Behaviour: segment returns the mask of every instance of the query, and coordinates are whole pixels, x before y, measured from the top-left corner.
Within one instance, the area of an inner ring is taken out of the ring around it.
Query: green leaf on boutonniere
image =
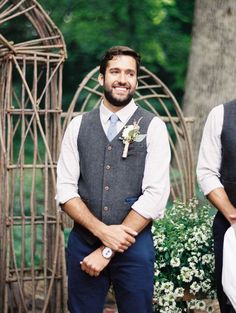
[[[146,136],[146,134],[140,134],[136,136],[134,140],[136,142],[141,142]]]

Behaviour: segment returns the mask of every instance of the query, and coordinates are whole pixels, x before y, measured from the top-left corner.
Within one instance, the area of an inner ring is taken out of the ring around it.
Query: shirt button
[[[105,188],[104,188],[107,192],[109,190],[109,186],[105,186]]]
[[[106,169],[110,170],[109,169],[112,167],[110,165],[106,165]]]
[[[104,211],[108,211],[108,207],[106,206],[104,206]]]
[[[110,151],[111,149],[112,151],[112,146],[110,144],[107,149]]]

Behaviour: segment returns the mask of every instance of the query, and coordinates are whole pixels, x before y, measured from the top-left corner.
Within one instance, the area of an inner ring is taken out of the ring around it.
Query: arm
[[[220,177],[221,157],[221,135],[223,123],[223,106],[221,105],[214,108],[210,113],[207,119],[204,129],[200,147],[197,168],[197,177],[199,185],[207,198],[213,204],[215,208],[219,210],[231,224],[236,222],[236,211],[234,207],[230,201],[219,178]]]
[[[128,226],[134,230],[139,233],[153,220],[149,219],[148,219],[144,217],[137,212],[133,210],[131,210],[123,222],[123,226],[124,225]]]
[[[171,156],[167,130],[165,124],[159,118],[155,117],[150,124],[147,133],[147,152],[144,172],[142,184],[142,194],[132,206],[132,209],[137,213],[149,221],[161,218],[163,217],[170,190],[169,167]]]
[[[124,252],[129,246],[135,242],[135,238],[134,237],[138,234],[133,229],[125,225],[107,225],[102,222],[95,217],[90,211],[85,204],[80,198],[71,199],[62,205],[63,209],[72,219],[86,228],[102,241],[104,245],[109,247],[115,251],[120,252]]]
[[[225,217],[228,220],[231,225],[235,223],[236,223],[236,209],[232,204],[229,199],[224,189],[225,188],[216,188],[207,195],[208,200],[213,204],[215,208],[219,210]]]
[[[125,249],[133,243],[135,242],[134,236],[143,229],[150,223],[151,219],[147,219],[138,213],[133,210],[132,209],[121,225],[112,225],[108,226],[96,218],[89,210],[84,203],[80,198],[74,198],[62,205],[63,209],[72,219],[88,229],[106,245],[110,247],[114,250],[120,252],[124,252]],[[124,242],[120,243],[120,238],[116,237],[124,237]],[[112,244],[108,242],[112,240]],[[110,234],[110,229],[112,230]]]

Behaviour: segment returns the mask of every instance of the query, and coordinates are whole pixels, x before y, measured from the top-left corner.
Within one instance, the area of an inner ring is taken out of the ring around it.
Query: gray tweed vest
[[[146,154],[146,137],[140,142],[134,142],[130,144],[127,158],[122,158],[122,154],[124,145],[120,138],[123,130],[110,142],[108,140],[102,126],[100,119],[99,109],[96,109],[83,115],[77,142],[80,159],[80,177],[78,183],[78,192],[83,200],[91,211],[96,217],[107,225],[116,224],[121,224],[131,209],[131,205],[138,199],[142,192],[142,182],[144,170]],[[149,124],[155,115],[145,110],[138,107],[126,125],[134,124],[132,123],[142,118],[139,124],[141,134],[146,134]],[[74,228],[88,243],[92,244],[96,242],[97,238],[79,224],[75,223]]]
[[[224,116],[222,132],[221,136],[222,148],[222,162],[220,171],[221,177],[221,181],[230,200],[236,207],[236,100],[231,101],[231,102],[224,104]]]

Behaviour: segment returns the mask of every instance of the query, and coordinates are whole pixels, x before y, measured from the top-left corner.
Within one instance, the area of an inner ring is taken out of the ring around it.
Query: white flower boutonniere
[[[122,158],[126,158],[128,154],[129,144],[130,144],[135,141],[138,142],[142,141],[145,137],[147,135],[141,135],[139,129],[140,131],[140,128],[139,123],[142,118],[142,116],[136,123],[135,119],[132,125],[126,125],[122,133],[122,137],[119,138],[123,141],[123,142],[125,146],[123,151]]]

